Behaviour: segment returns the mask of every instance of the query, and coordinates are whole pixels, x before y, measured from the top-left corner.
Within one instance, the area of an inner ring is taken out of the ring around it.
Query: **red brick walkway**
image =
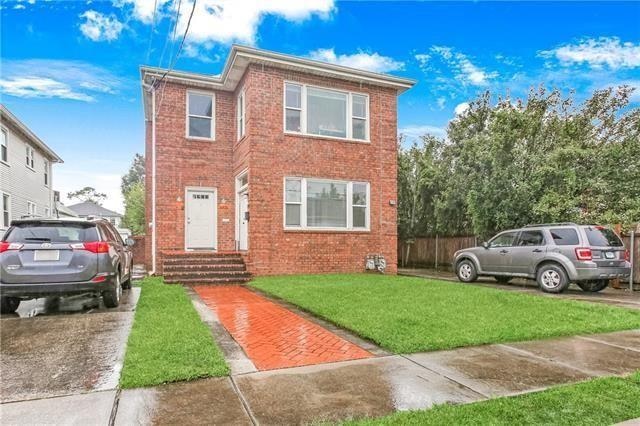
[[[240,286],[196,286],[195,290],[209,307],[215,311],[223,325],[243,348],[245,352],[259,370],[267,370],[372,357],[370,353],[290,311]]]

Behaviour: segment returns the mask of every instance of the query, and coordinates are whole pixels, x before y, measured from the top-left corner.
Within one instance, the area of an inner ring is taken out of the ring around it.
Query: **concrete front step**
[[[222,278],[169,278],[165,277],[165,283],[172,284],[187,284],[191,285],[202,284],[218,285],[227,284],[240,284],[248,282],[251,279],[249,275],[244,277]]]
[[[196,272],[219,271],[246,271],[246,266],[242,263],[221,263],[219,264],[166,264],[164,268],[165,273]]]
[[[164,276],[166,280],[167,279],[175,279],[192,278],[196,279],[205,278],[231,278],[236,277],[245,278],[245,277],[249,278],[250,274],[246,271],[205,271],[203,272],[165,272]]]
[[[201,252],[197,251],[163,251],[162,255],[169,258],[190,257],[241,257],[241,253],[237,252],[209,252],[205,251]]]
[[[221,258],[213,257],[182,257],[178,258],[169,258],[163,260],[163,264],[168,266],[171,265],[202,265],[225,264],[244,264],[243,258],[239,257],[219,257]]]

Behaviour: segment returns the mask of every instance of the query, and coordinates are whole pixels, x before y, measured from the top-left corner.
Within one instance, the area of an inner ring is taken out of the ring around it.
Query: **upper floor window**
[[[36,204],[32,202],[28,201],[27,204],[27,214],[30,216],[34,216],[38,213],[37,212]]]
[[[286,83],[285,88],[284,123],[286,132],[292,132],[338,138],[361,140],[365,141],[369,140],[369,99],[367,95],[321,88],[293,83]]]
[[[34,150],[31,146],[27,145],[26,148],[26,164],[28,168],[34,169],[34,158],[35,154]]]
[[[243,90],[238,97],[237,102],[237,134],[238,140],[242,139],[245,134],[245,94]]]
[[[44,160],[44,185],[47,186],[49,185],[49,162],[48,160]]]
[[[369,184],[365,182],[355,182],[305,178],[285,178],[285,197],[284,204],[285,228],[292,229],[324,229],[347,230],[369,230]]]
[[[215,111],[215,98],[213,94],[193,91],[187,91],[187,136],[193,138],[209,139],[211,140],[215,139],[215,121],[214,117]]]
[[[1,129],[0,150],[0,161],[7,162],[8,162],[8,138],[7,131],[3,129]]]

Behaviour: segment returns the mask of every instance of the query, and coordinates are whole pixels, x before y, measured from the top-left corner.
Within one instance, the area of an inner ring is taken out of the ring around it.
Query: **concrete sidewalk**
[[[384,416],[398,410],[426,409],[435,404],[450,403],[457,404],[541,390],[549,386],[571,383],[601,376],[628,374],[640,368],[640,330],[510,344],[500,344],[404,355],[384,355],[373,358],[277,370],[237,374],[222,378],[212,378],[141,389],[102,392],[10,403],[0,406],[2,423],[13,424],[163,424],[297,424],[320,421],[337,421],[353,418]]]

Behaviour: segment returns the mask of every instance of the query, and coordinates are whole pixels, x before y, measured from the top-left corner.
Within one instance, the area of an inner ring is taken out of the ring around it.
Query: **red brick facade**
[[[196,141],[185,137],[187,83],[166,82],[156,90],[156,233],[157,255],[156,272],[161,273],[162,252],[184,249],[185,234],[185,187],[212,187],[217,189],[217,251],[232,251],[236,249],[235,177],[244,170],[248,170],[249,212],[248,250],[245,256],[248,269],[256,275],[278,274],[364,271],[365,256],[369,254],[383,254],[386,260],[388,273],[395,273],[397,268],[396,185],[397,160],[396,156],[397,114],[395,88],[367,84],[297,72],[260,64],[249,64],[234,92],[215,90],[215,141]],[[296,176],[370,182],[370,231],[333,231],[285,230],[283,224],[283,202],[284,180],[285,176]],[[285,134],[283,130],[283,93],[285,80],[369,94],[370,143]],[[147,179],[147,221],[152,223],[152,173],[151,124],[149,120],[146,137]],[[245,91],[246,118],[245,137],[237,142],[236,99],[241,90]],[[147,260],[151,260],[151,233],[154,229],[148,229]]]

